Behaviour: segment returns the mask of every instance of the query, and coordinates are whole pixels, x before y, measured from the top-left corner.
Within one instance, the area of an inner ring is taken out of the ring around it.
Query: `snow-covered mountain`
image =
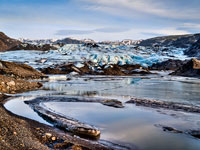
[[[19,38],[19,41],[23,42],[21,43],[26,43],[36,45],[52,44],[58,40],[56,39],[43,39],[33,40],[29,39]]]
[[[81,40],[73,38],[56,39],[40,39],[36,40],[26,39],[20,38],[19,41],[23,42],[21,43],[26,43],[36,45],[40,45],[49,44],[53,45],[60,44],[58,45],[72,44],[76,44],[93,43],[99,44],[114,45],[134,45],[138,44],[143,40],[135,40],[127,39],[120,41],[104,41],[98,42],[92,39],[83,39]]]
[[[68,44],[76,44],[91,43],[97,43],[94,40],[90,39],[85,39],[81,40],[73,38],[69,38],[57,39],[40,39],[36,40],[28,39],[20,38],[19,41],[23,42],[21,43],[26,43],[36,45],[42,45],[49,44],[54,45],[59,44],[63,45]]]

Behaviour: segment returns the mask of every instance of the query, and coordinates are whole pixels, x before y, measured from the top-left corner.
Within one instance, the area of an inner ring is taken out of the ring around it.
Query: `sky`
[[[0,30],[9,36],[15,38],[44,39],[54,38],[59,39],[67,37],[71,37],[79,39],[93,39],[97,41],[110,40],[118,40],[129,39],[136,40],[149,38],[157,36],[173,35],[197,33],[200,32],[200,0],[0,0]]]

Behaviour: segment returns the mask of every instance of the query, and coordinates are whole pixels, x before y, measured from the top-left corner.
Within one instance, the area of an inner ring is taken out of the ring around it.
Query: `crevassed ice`
[[[161,62],[168,59],[179,59],[183,60],[187,58],[184,54],[183,50],[185,49],[169,47],[167,51],[162,51],[162,49],[158,51],[152,50],[154,49],[139,46],[139,47],[134,46],[118,45],[101,45],[98,47],[88,47],[81,44],[67,44],[65,45],[59,49],[59,52],[64,55],[68,55],[75,60],[80,62],[89,61],[93,62],[96,66],[100,66],[114,64],[122,65],[129,64],[139,64],[144,67],[146,67],[150,66],[154,63]]]

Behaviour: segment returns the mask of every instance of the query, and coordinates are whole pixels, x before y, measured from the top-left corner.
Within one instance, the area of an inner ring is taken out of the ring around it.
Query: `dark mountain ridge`
[[[164,46],[168,47],[171,46],[179,48],[188,48],[200,39],[200,33],[195,34],[179,35],[165,36],[152,38],[144,40],[143,40],[137,45],[142,46],[148,46],[152,47],[157,46]]]

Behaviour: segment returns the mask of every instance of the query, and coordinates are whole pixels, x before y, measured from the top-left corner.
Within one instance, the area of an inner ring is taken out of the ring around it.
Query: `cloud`
[[[89,34],[95,32],[92,30],[59,30],[54,34],[57,35],[74,35],[79,34],[77,35],[85,34]]]
[[[179,3],[175,3],[175,2],[170,5],[165,2],[166,1],[150,0],[82,0],[90,3],[93,4],[89,6],[88,9],[92,9],[97,11],[101,11],[117,15],[128,16],[128,17],[133,16],[138,13],[141,15],[141,13],[154,15],[157,16],[170,18],[175,19],[200,19],[199,13],[200,13],[199,9],[194,7],[194,5],[190,10],[189,6],[184,9],[184,7],[188,4],[186,4],[181,1]]]
[[[143,30],[145,31],[141,33],[146,34],[151,34],[154,35],[152,34],[157,35],[180,35],[189,34],[191,33],[185,30],[181,30],[174,28],[163,28],[165,29],[150,30],[145,30],[147,31]]]
[[[120,32],[124,32],[130,30],[129,28],[125,28],[113,27],[107,27],[103,28],[100,28],[95,30],[96,32],[100,32],[111,33]]]
[[[64,36],[73,35],[83,35],[90,34],[95,32],[100,33],[115,33],[124,32],[129,30],[131,30],[127,28],[111,27],[102,27],[104,28],[99,28],[91,30],[69,30],[71,29],[65,30],[59,30],[54,34],[57,35],[63,35],[61,36],[66,35]]]
[[[181,27],[185,29],[195,29],[200,30],[200,24],[190,23],[184,23]]]

